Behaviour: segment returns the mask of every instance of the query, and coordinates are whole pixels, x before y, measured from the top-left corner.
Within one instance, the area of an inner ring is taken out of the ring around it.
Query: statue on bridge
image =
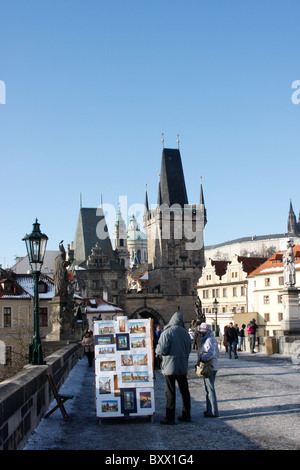
[[[284,274],[284,282],[287,287],[294,287],[296,282],[295,277],[295,258],[293,250],[293,246],[294,246],[292,239],[287,240],[287,249],[284,255],[283,254]]]
[[[192,320],[191,324],[191,328],[195,330],[200,324],[206,321],[206,319],[205,315],[202,310],[202,304],[201,300],[199,296],[197,296],[197,300],[195,302],[195,311],[196,315],[195,319]]]

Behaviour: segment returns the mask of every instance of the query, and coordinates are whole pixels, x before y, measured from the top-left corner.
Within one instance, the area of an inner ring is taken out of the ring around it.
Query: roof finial
[[[177,140],[178,148],[179,150],[179,145],[180,141],[179,138],[179,134],[177,134]]]
[[[164,133],[161,133],[162,137],[162,146],[164,149]]]

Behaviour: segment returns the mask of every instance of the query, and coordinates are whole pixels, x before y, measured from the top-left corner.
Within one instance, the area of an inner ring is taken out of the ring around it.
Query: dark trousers
[[[190,402],[190,394],[186,375],[165,375],[166,386],[165,391],[166,396],[167,400],[166,407],[166,419],[174,420],[175,416],[176,400],[176,380],[182,397],[182,416],[189,418],[190,416],[190,411],[191,407]]]
[[[88,360],[89,367],[92,367],[93,363],[94,353],[93,351],[89,351],[84,354],[87,356]]]

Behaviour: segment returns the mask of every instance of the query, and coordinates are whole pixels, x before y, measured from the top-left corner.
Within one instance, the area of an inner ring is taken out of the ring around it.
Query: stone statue
[[[284,255],[283,254],[284,272],[284,280],[285,284],[287,287],[291,287],[295,286],[295,259],[293,251],[293,242],[290,238],[287,242],[287,249]]]
[[[195,309],[196,317],[193,321],[192,319],[191,325],[192,329],[196,329],[200,324],[206,321],[206,319],[205,315],[202,311],[202,305],[201,300],[198,295],[195,304]]]
[[[66,260],[66,253],[63,244],[63,240],[59,243],[60,254],[55,258],[54,269],[54,278],[55,292],[55,296],[66,297],[68,296],[68,287],[69,283],[67,267],[69,265],[69,261]]]

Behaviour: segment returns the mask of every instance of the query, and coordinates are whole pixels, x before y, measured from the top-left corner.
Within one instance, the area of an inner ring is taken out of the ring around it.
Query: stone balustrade
[[[18,450],[22,448],[31,433],[38,425],[53,399],[53,394],[45,373],[47,372],[51,374],[58,389],[59,389],[66,379],[69,373],[82,356],[82,347],[76,343],[65,346],[45,358],[46,365],[37,366],[27,365],[23,371],[0,383],[0,450]]]

